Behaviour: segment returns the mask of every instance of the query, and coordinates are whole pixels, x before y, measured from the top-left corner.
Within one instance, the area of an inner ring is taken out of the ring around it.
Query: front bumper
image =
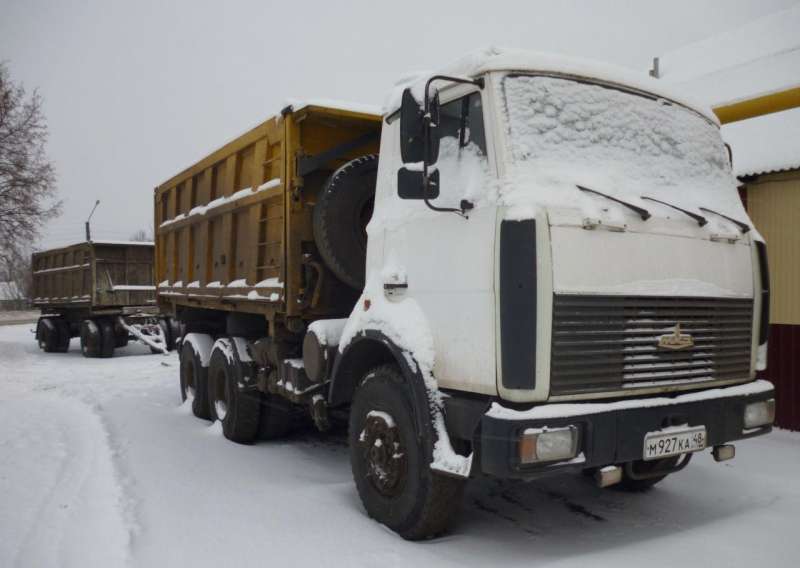
[[[675,425],[706,426],[708,447],[768,433],[773,427],[769,425],[747,430],[744,426],[744,407],[749,403],[774,398],[774,387],[767,381],[760,380],[742,385],[697,392],[670,397],[646,398],[604,403],[546,404],[527,410],[513,410],[495,404],[481,417],[480,440],[480,462],[483,473],[502,478],[531,478],[556,470],[590,468],[642,460],[645,434]],[[522,432],[529,428],[556,428],[572,425],[578,430],[578,455],[572,460],[539,464],[522,464],[519,457],[519,442]]]

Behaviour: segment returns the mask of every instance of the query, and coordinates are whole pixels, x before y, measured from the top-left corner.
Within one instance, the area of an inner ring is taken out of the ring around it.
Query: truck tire
[[[101,341],[100,344],[100,351],[98,356],[102,358],[109,358],[113,356],[117,338],[112,321],[106,318],[97,319],[97,324],[99,328]]]
[[[235,348],[230,338],[219,338],[212,349],[208,372],[208,397],[211,420],[220,420],[225,438],[240,444],[252,444],[255,440],[259,430],[260,393],[253,389],[246,390],[240,387],[245,383],[244,376],[246,371],[243,367],[245,363],[240,362],[234,352]]]
[[[56,352],[64,353],[68,351],[71,338],[69,323],[64,318],[55,318],[53,321],[57,333],[56,336],[56,344],[53,351]]]
[[[115,347],[118,348],[126,347],[129,342],[129,334],[127,330],[121,324],[119,320],[114,321],[115,343]]]
[[[623,476],[621,482],[611,487],[618,490],[628,492],[643,492],[648,490],[661,481],[666,478],[668,474],[644,479],[634,479],[630,477],[623,470]],[[679,456],[676,457],[646,462],[642,461],[636,462],[638,470],[643,473],[660,466],[665,466],[670,469],[675,466],[679,460]]]
[[[372,215],[375,191],[378,162],[378,155],[366,155],[349,162],[333,173],[327,181],[314,208],[313,221],[313,230],[315,242],[326,265],[341,281],[360,291],[364,287],[367,236],[366,227]]]
[[[166,318],[169,334],[169,339],[168,350],[172,351],[179,348],[182,335],[182,331],[181,326],[178,320],[172,317]]]
[[[102,349],[102,342],[100,328],[94,320],[86,319],[81,322],[80,335],[81,351],[84,357],[92,358],[99,357]]]
[[[393,364],[378,367],[369,372],[355,394],[351,408],[349,426],[349,444],[352,471],[359,495],[368,515],[410,541],[434,537],[446,530],[460,506],[465,481],[435,473],[430,467],[430,450],[426,448],[435,434],[430,426],[426,432],[418,432],[408,388],[399,369]]]
[[[58,331],[52,318],[40,318],[37,325],[36,337],[40,349],[41,349],[45,352],[54,352],[57,342]]]
[[[196,353],[192,343],[183,343],[180,353],[180,388],[182,401],[191,400],[192,411],[195,416],[202,419],[210,419],[208,400],[208,388],[207,384],[208,368],[203,366],[201,356]]]

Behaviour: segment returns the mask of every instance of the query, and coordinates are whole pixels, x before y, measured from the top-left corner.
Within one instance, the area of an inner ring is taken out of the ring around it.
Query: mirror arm
[[[473,84],[482,89],[486,86],[483,78],[473,79],[468,79],[443,75],[432,75],[425,84],[424,97],[423,132],[424,145],[423,162],[423,198],[424,202],[429,209],[439,212],[452,212],[466,218],[466,212],[472,209],[475,206],[470,202],[466,200],[461,201],[461,208],[444,208],[435,206],[429,201],[428,194],[429,185],[428,162],[427,160],[429,151],[431,125],[430,104],[430,87],[433,81],[444,80],[457,83],[468,84]]]

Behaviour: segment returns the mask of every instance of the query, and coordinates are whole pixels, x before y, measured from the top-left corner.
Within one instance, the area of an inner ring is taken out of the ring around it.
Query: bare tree
[[[56,200],[55,169],[44,151],[48,133],[46,122],[41,110],[41,98],[35,89],[29,96],[23,87],[12,82],[6,65],[0,61],[0,264],[19,266],[20,259],[27,256],[30,243],[34,242],[45,222],[59,214],[61,204]]]

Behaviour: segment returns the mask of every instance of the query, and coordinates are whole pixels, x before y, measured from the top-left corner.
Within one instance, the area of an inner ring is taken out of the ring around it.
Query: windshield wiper
[[[592,193],[606,198],[622,205],[636,212],[644,221],[648,220],[651,216],[650,212],[645,209],[606,194],[580,185],[575,185],[579,190]]]
[[[745,223],[713,210],[707,208],[701,207],[699,209],[706,212],[712,213],[725,219],[735,224],[741,231],[744,234],[750,231],[750,226]]]
[[[641,199],[656,202],[681,212],[690,217],[696,221],[701,228],[708,223],[708,220],[704,217],[700,215],[661,200],[645,196],[641,196]]]

